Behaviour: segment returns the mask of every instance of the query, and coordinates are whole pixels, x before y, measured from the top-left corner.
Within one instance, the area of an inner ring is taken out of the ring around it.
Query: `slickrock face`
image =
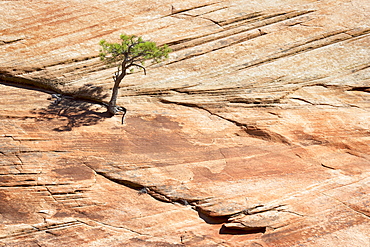
[[[149,1],[141,0],[123,1],[113,0],[19,1],[0,1],[0,80],[0,246],[284,246],[370,246],[370,3],[364,0],[319,1],[309,0],[270,1],[220,0],[188,1],[166,0]],[[140,70],[129,74],[122,82],[118,103],[128,109],[123,125],[120,114],[110,118],[101,102],[108,101],[115,68],[106,68],[99,58],[99,40],[115,41],[121,33],[140,35],[159,44],[167,44],[174,50],[166,62],[148,67],[146,77]],[[57,105],[52,97],[55,92],[63,96]]]

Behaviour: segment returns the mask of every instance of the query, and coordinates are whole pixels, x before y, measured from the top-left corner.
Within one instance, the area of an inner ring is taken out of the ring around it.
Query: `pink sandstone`
[[[370,4],[364,0],[316,1],[312,0],[260,1],[228,0],[185,1],[169,0],[146,1],[142,0],[124,1],[104,0],[20,1],[0,1],[1,16],[0,33],[0,105],[0,246],[280,246],[370,246]],[[173,50],[168,61],[147,68],[147,77],[138,70],[127,76],[121,86],[118,103],[129,110],[122,125],[120,116],[109,117],[102,103],[108,101],[114,68],[108,69],[99,61],[99,39],[115,40],[122,33],[133,34],[170,46]],[[53,104],[54,92],[64,97],[58,105]]]

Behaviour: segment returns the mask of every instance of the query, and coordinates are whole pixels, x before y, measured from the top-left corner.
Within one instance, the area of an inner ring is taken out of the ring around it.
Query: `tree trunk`
[[[116,77],[114,85],[112,92],[112,94],[111,98],[109,102],[108,108],[108,112],[113,116],[119,111],[117,108],[116,102],[118,94],[119,85],[123,78],[124,78],[125,74],[126,73],[122,73],[120,76]]]

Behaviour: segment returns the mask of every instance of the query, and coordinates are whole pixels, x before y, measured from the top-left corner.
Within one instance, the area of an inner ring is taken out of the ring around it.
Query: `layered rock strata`
[[[370,244],[370,96],[370,39],[369,4],[364,0],[318,1],[195,1],[81,1],[67,0],[55,2],[36,0],[32,1],[1,1],[0,51],[1,107],[0,114],[0,245],[9,246],[315,246],[366,246]],[[100,39],[116,40],[120,33],[135,34],[162,44],[168,44],[173,50],[168,61],[148,67],[147,76],[138,71],[129,74],[122,83],[118,102],[128,110],[123,126],[121,116],[109,117],[103,104],[108,100],[114,68],[105,68],[98,58]],[[57,104],[51,96],[56,93],[61,96]]]

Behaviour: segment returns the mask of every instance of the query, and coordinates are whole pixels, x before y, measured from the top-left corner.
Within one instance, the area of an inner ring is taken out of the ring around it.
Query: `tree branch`
[[[131,42],[131,46],[130,44],[127,49],[127,53],[130,54],[131,53],[131,49],[135,46],[141,43],[145,43],[143,42],[133,42],[132,44]]]
[[[146,70],[144,66],[137,64],[134,63],[129,66],[136,66],[142,68],[144,71],[144,75],[146,75]]]
[[[131,65],[136,62],[135,60],[138,59],[137,61],[138,61],[143,60],[139,58],[143,56],[147,54],[144,52],[142,52],[138,54],[137,55],[132,57],[128,60],[126,61]]]

